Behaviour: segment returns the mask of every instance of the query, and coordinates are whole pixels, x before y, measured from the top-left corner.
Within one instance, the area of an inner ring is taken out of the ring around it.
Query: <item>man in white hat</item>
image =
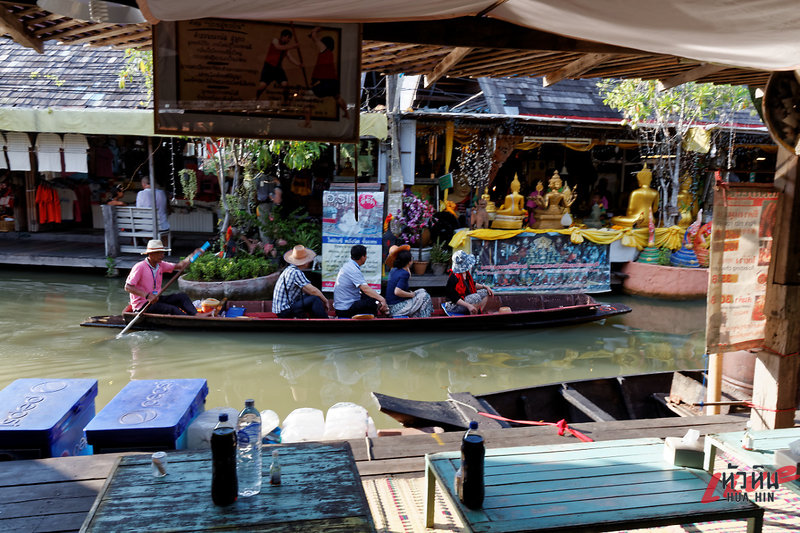
[[[130,303],[135,313],[143,308],[148,301],[152,302],[148,308],[149,313],[176,315],[196,315],[197,311],[188,296],[184,293],[176,293],[168,295],[159,294],[162,287],[162,275],[177,270],[183,270],[190,262],[189,258],[195,253],[202,254],[202,250],[198,248],[195,252],[176,264],[163,261],[166,253],[172,250],[165,248],[161,240],[149,240],[146,250],[142,255],[147,255],[146,259],[133,266],[126,280],[125,290],[130,293]]]
[[[308,268],[316,256],[315,252],[301,245],[297,245],[284,254],[284,259],[288,264],[281,274],[275,285],[271,311],[281,318],[296,318],[300,317],[323,318],[328,318],[329,301],[320,290],[311,284],[301,269]]]

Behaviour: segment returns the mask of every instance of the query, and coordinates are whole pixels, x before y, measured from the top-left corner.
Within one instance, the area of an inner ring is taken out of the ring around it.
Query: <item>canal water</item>
[[[210,386],[206,407],[227,406],[240,407],[247,398],[255,398],[257,408],[275,410],[282,419],[299,406],[326,410],[336,402],[349,401],[365,406],[380,427],[398,427],[394,420],[378,412],[371,398],[370,391],[420,400],[442,400],[448,391],[480,393],[565,380],[643,372],[704,367],[705,302],[667,302],[616,295],[597,295],[599,301],[623,303],[633,308],[633,312],[598,323],[552,329],[487,332],[383,334],[362,335],[187,332],[133,332],[116,340],[117,329],[79,327],[79,323],[91,315],[118,314],[127,302],[123,278],[108,279],[99,274],[54,273],[0,270],[0,388],[22,377],[71,378],[95,378],[99,381],[98,410],[132,379],[205,378]]]

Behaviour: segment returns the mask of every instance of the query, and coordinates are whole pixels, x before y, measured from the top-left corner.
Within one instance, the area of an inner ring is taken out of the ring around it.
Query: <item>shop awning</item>
[[[153,111],[136,109],[122,110],[102,109],[104,110],[86,109],[43,108],[0,108],[0,131],[24,132],[77,133],[92,135],[120,135],[153,136]]]

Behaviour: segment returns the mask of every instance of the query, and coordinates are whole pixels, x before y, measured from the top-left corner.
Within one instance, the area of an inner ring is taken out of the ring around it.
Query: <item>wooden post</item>
[[[105,253],[107,257],[115,257],[119,256],[120,250],[117,225],[112,206],[105,204],[101,206],[104,224],[105,246]]]
[[[719,402],[721,399],[722,373],[722,363],[723,353],[709,354],[709,361],[708,378],[706,398],[706,402]],[[721,405],[706,405],[706,415],[713,415],[720,414],[721,409]]]
[[[774,187],[782,192],[778,202],[776,223],[774,229],[765,305],[766,318],[764,349],[757,354],[754,378],[753,403],[760,408],[751,409],[751,422],[754,430],[793,427],[794,421],[800,361],[800,294],[798,263],[800,259],[800,197],[795,188],[800,184],[798,157],[779,146]]]

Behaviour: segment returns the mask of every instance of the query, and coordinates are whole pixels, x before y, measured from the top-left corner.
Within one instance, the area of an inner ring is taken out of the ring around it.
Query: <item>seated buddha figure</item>
[[[562,219],[565,215],[570,214],[570,208],[577,198],[575,188],[570,189],[568,184],[562,182],[559,172],[555,171],[548,183],[547,193],[541,194],[543,188],[541,181],[537,186],[537,190],[541,195],[533,198],[538,207],[535,210],[536,223],[535,227],[540,229],[547,228],[563,228]]]
[[[524,209],[525,197],[519,193],[521,185],[516,174],[514,180],[510,183],[511,193],[505,197],[503,205],[496,210],[496,215],[492,224],[492,228],[501,229],[518,229],[522,227],[524,221],[527,217],[527,210]]]
[[[620,226],[628,228],[646,224],[648,219],[648,215],[650,208],[654,213],[658,210],[659,196],[658,191],[650,188],[652,177],[652,173],[645,164],[643,168],[636,175],[640,187],[632,192],[629,199],[626,215],[620,216],[612,217],[611,221],[612,225]]]

